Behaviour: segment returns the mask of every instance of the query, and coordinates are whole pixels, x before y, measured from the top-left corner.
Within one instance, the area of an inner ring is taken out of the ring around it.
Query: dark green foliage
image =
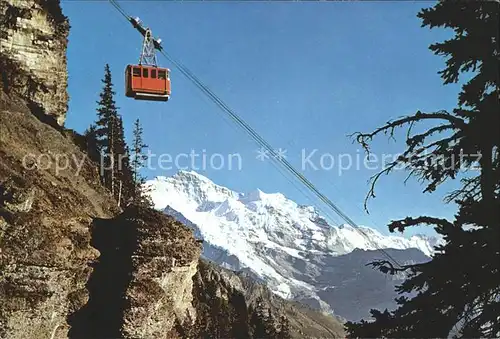
[[[197,310],[197,321],[195,325],[196,331],[200,338],[226,338],[230,336],[232,315],[233,311],[228,301],[217,296],[217,286],[214,281],[207,286],[205,291],[196,291],[200,297],[200,299],[195,306]]]
[[[255,308],[250,307],[249,312],[250,316],[249,320],[249,324],[253,338],[280,338],[287,339],[291,338],[290,331],[290,326],[288,320],[282,315],[278,323],[274,314],[270,308],[266,308],[263,298],[259,297],[256,302]]]
[[[38,0],[41,7],[45,9],[49,19],[53,22],[53,24],[69,28],[68,19],[63,13],[60,5],[59,1],[49,0]]]
[[[264,307],[262,298],[257,298],[256,305],[255,309],[250,310],[250,325],[252,332],[254,338],[267,338],[267,328],[268,326]]]
[[[115,121],[118,115],[116,104],[114,100],[114,95],[111,72],[108,63],[105,66],[105,72],[104,79],[101,80],[104,86],[100,94],[100,100],[97,102],[98,106],[97,110],[98,114],[98,119],[96,123],[97,127],[96,132],[99,142],[100,148],[104,151],[109,153],[110,147],[113,144],[114,128],[116,128]]]
[[[419,225],[431,225],[447,242],[438,248],[432,260],[426,263],[401,267],[386,261],[374,263],[375,267],[389,274],[406,270],[408,277],[396,290],[401,296],[397,299],[398,309],[391,311],[372,310],[373,322],[347,323],[349,337],[446,337],[451,334],[460,337],[500,337],[500,217],[500,109],[498,83],[499,59],[498,33],[499,17],[499,3],[495,2],[449,1],[440,2],[432,8],[422,10],[418,15],[423,21],[423,26],[452,28],[456,34],[452,39],[431,45],[431,51],[447,58],[445,69],[440,72],[445,84],[458,82],[463,72],[472,72],[471,78],[463,85],[458,97],[458,107],[451,112],[442,111],[429,113],[418,112],[414,115],[389,122],[372,133],[356,135],[358,141],[367,149],[372,138],[382,132],[392,136],[395,129],[408,126],[405,153],[387,169],[375,176],[369,195],[374,197],[374,186],[382,174],[389,174],[397,165],[404,164],[411,174],[427,183],[425,192],[432,192],[443,182],[461,177],[459,188],[447,195],[447,202],[454,202],[459,206],[453,221],[426,216],[391,221],[388,229],[403,231],[408,227]],[[412,126],[426,121],[436,123],[420,135],[412,133]]]
[[[108,64],[106,64],[103,82],[104,86],[101,92],[97,110],[98,114],[98,119],[96,123],[96,127],[91,130],[93,140],[96,144],[96,148],[100,154],[100,161],[102,181],[105,186],[109,189],[120,205],[128,202],[135,192],[135,187],[133,179],[133,172],[131,167],[129,150],[125,140],[123,122],[115,103],[111,72]]]
[[[290,329],[290,325],[288,320],[285,316],[281,316],[279,322],[278,327],[278,331],[276,337],[276,338],[281,339],[290,339],[291,337]]]
[[[133,182],[133,173],[131,168],[129,150],[127,145],[126,145],[122,118],[118,115],[117,120],[116,135],[114,149],[115,165],[115,187],[114,191],[120,205],[129,200],[129,198],[133,196],[135,190],[135,186]]]
[[[114,193],[115,180],[114,179],[114,172],[112,169],[114,166],[114,150],[113,146],[116,144],[117,124],[118,114],[116,105],[114,99],[114,94],[110,68],[106,63],[104,79],[102,81],[104,86],[101,92],[97,110],[98,114],[98,119],[96,123],[96,128],[95,132],[98,142],[98,147],[101,152],[101,172],[104,185]]]
[[[134,203],[144,204],[148,206],[152,206],[152,202],[150,198],[146,193],[146,189],[144,185],[146,181],[144,176],[141,175],[140,170],[144,165],[144,162],[147,161],[148,157],[145,153],[145,150],[148,146],[144,143],[143,138],[143,129],[138,118],[135,120],[133,133],[132,154],[132,160],[131,164],[133,188],[132,196]]]
[[[231,337],[235,338],[248,339],[250,338],[249,312],[244,296],[242,294],[234,292],[231,299],[233,304],[234,312],[234,317],[232,322]]]
[[[232,338],[244,339],[281,338],[290,338],[289,334],[290,330],[287,324],[283,323],[284,329],[274,322],[275,316],[272,310],[265,308],[262,298],[258,299],[254,306],[248,304],[241,292],[230,288],[227,292],[222,282],[217,280],[217,277],[205,282],[201,285],[195,283],[193,293],[194,297],[193,306],[195,307],[197,316],[194,327],[190,328],[185,321],[183,328],[176,331],[183,338],[221,339]],[[187,330],[192,336],[184,336]],[[229,293],[225,297],[221,293]],[[283,331],[281,337],[279,328]]]
[[[89,156],[90,159],[95,162],[98,163],[100,159],[100,154],[99,143],[97,137],[96,130],[96,126],[93,124],[89,126],[89,128],[84,132],[85,142],[85,150]]]

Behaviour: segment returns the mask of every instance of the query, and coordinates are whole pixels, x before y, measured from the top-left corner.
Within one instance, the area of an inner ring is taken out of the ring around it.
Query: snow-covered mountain
[[[437,239],[426,236],[413,236],[409,238],[383,235],[375,229],[363,226],[360,231],[348,225],[332,226],[311,206],[301,206],[279,193],[268,194],[258,190],[248,193],[240,193],[218,185],[207,178],[193,171],[181,171],[171,177],[159,177],[146,183],[150,188],[150,193],[156,209],[164,210],[192,227],[197,235],[205,240],[204,256],[234,270],[246,270],[269,285],[272,290],[283,297],[301,300],[328,311],[333,308],[337,314],[353,319],[367,315],[365,307],[374,307],[373,302],[368,306],[360,305],[360,312],[339,312],[336,302],[326,295],[328,291],[346,284],[351,279],[360,279],[359,273],[369,274],[361,263],[350,268],[347,264],[353,256],[366,258],[366,262],[383,257],[378,249],[391,249],[403,262],[428,260]],[[339,275],[330,273],[343,270],[343,279],[339,281]],[[401,278],[383,276],[384,280]],[[387,302],[392,304],[393,292]],[[383,298],[374,304],[385,303]]]

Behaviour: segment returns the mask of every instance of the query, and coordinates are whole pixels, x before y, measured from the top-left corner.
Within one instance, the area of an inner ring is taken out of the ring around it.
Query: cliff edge
[[[24,99],[32,112],[40,116],[48,117],[60,126],[64,124],[66,115],[68,98],[67,89],[67,68],[66,55],[67,39],[70,27],[68,20],[63,14],[58,0],[0,0],[0,67],[2,75],[2,86],[5,93],[16,94]]]

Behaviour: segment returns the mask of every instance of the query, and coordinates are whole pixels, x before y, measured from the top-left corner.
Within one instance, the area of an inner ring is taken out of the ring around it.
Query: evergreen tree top
[[[457,336],[466,338],[475,337],[500,337],[500,212],[500,111],[498,74],[499,64],[499,2],[483,1],[458,1],[448,0],[421,11],[418,15],[424,26],[453,28],[455,34],[451,39],[430,45],[430,49],[436,54],[446,57],[445,68],[439,72],[445,84],[458,82],[461,76],[467,78],[458,97],[458,107],[451,112],[442,111],[426,113],[420,112],[388,122],[371,133],[356,133],[355,137],[369,151],[368,143],[377,135],[384,133],[392,137],[395,129],[407,127],[406,148],[402,156],[373,178],[368,197],[374,197],[374,186],[382,174],[389,174],[396,165],[404,165],[410,172],[409,176],[415,176],[429,183],[424,191],[431,193],[443,182],[456,179],[459,171],[464,171],[466,177],[460,181],[458,189],[448,195],[447,202],[455,201],[459,209],[452,220],[429,216],[409,217],[389,223],[389,229],[403,231],[409,227],[423,225],[433,226],[436,231],[444,236],[445,245],[438,247],[431,261],[424,263],[405,265],[383,261],[372,263],[375,268],[390,274],[406,272],[408,278],[396,289],[400,296],[396,299],[398,306],[395,310],[372,310],[372,321],[347,322],[348,337],[406,337],[421,338]],[[415,133],[411,127],[425,121],[434,123],[423,132]]]

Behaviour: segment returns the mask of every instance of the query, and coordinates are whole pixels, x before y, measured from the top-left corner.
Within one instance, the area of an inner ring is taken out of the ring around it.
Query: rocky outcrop
[[[291,301],[283,299],[270,291],[265,284],[256,282],[253,278],[246,273],[236,273],[204,260],[200,260],[197,273],[194,279],[194,292],[195,298],[194,303],[197,309],[205,310],[205,314],[219,314],[213,308],[223,304],[229,305],[230,312],[225,316],[232,320],[224,324],[232,328],[233,337],[240,337],[234,334],[235,327],[241,331],[241,323],[247,321],[251,328],[251,317],[252,309],[255,310],[259,301],[263,306],[276,320],[283,316],[287,318],[292,338],[344,338],[344,331],[342,323],[337,319],[327,314],[323,314],[307,306]],[[204,322],[213,322],[217,319],[205,319]],[[249,337],[243,330],[241,337]]]
[[[42,116],[50,116],[58,125],[63,125],[65,120],[68,96],[67,91],[66,49],[69,26],[67,19],[62,13],[58,0],[0,0],[0,68],[2,72],[2,82],[3,90],[8,93],[16,93],[25,99],[33,113]]]
[[[136,235],[136,245],[132,255],[132,277],[125,294],[128,304],[124,312],[122,333],[125,338],[158,338],[162,336],[174,326],[174,320],[178,319],[182,322],[187,315],[195,318],[192,300],[193,277],[197,270],[198,259],[201,253],[201,247],[196,241],[191,231],[173,218],[151,209],[133,207],[127,209],[123,217],[122,227],[127,225],[135,228]]]
[[[193,306],[193,277],[196,273],[201,247],[188,228],[170,217],[153,210],[130,206],[121,212],[109,194],[100,184],[97,168],[74,143],[74,135],[68,131],[61,132],[35,118],[21,100],[10,98],[0,91],[0,102],[8,106],[6,110],[0,110],[0,274],[0,338],[99,338],[112,337],[135,338],[158,338],[172,328],[175,320],[184,321],[185,317],[197,318]]]
[[[192,295],[193,283],[192,279],[197,271],[197,260],[195,260],[186,266],[172,266],[168,269],[155,276],[150,276],[147,268],[140,269],[134,275],[137,279],[133,281],[130,288],[127,292],[127,296],[135,305],[128,308],[124,316],[124,322],[122,330],[123,338],[158,338],[164,335],[173,328],[176,319],[183,323],[188,315],[192,319],[196,319],[196,314],[192,305],[193,293]],[[165,257],[167,260],[172,258]]]
[[[100,185],[97,170],[69,137],[36,119],[22,101],[6,97],[0,90],[0,101],[4,109],[0,110],[0,338],[66,338],[69,327],[66,316],[81,308],[87,302],[88,294],[86,286],[91,270],[90,263],[99,256],[99,252],[90,245],[91,236],[89,228],[95,218],[110,218],[117,212],[115,203]]]
[[[160,338],[172,328],[176,319],[182,323],[188,314],[194,320],[196,316],[192,304],[193,277],[197,270],[197,264],[201,249],[188,228],[172,218],[151,209],[135,206],[128,206],[123,213],[112,219],[96,220],[92,228],[92,245],[101,252],[87,286],[90,293],[89,302],[81,309],[70,316],[71,338]]]

